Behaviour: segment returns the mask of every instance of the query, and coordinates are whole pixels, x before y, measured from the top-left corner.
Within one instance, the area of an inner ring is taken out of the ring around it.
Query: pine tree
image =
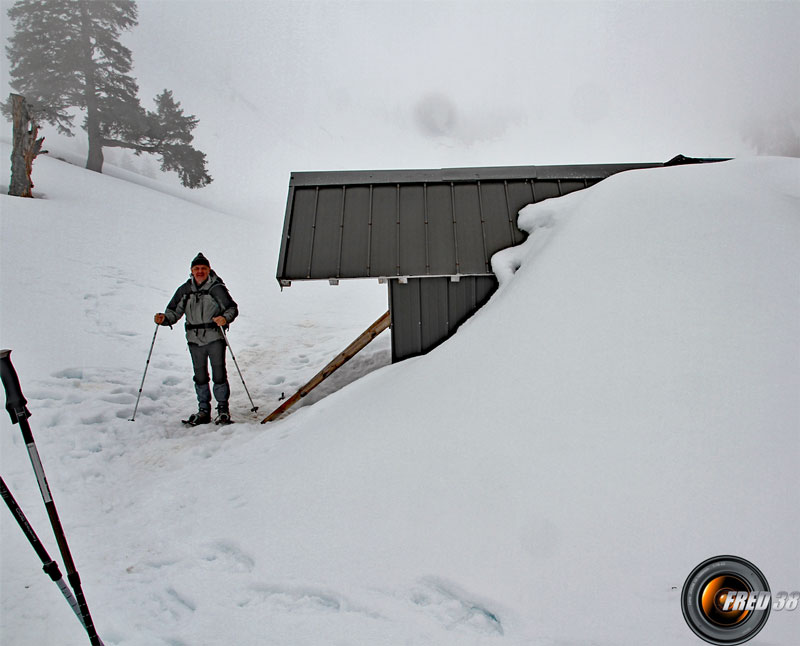
[[[7,13],[16,28],[6,49],[11,65],[11,86],[34,106],[38,121],[53,124],[63,134],[74,135],[74,108],[84,111],[83,129],[87,131],[89,146],[86,168],[102,173],[104,147],[122,147],[132,149],[138,154],[149,153],[160,155],[162,171],[176,170],[183,184],[191,188],[203,187],[212,181],[206,169],[206,156],[191,146],[192,132],[198,122],[194,116],[186,115],[167,89],[156,98],[156,112],[145,111],[139,102],[137,84],[132,75],[132,52],[119,42],[120,33],[137,25],[137,6],[133,0],[18,0]]]

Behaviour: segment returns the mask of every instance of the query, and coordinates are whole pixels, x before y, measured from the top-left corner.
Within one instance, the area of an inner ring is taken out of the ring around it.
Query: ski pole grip
[[[18,377],[10,358],[11,350],[0,350],[0,375],[6,394],[6,409],[10,416],[12,424],[17,424],[20,420],[26,419],[32,415],[27,408],[27,401],[23,395]]]

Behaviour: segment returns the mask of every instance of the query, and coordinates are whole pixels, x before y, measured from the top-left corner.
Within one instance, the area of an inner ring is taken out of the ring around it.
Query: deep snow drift
[[[232,369],[233,409],[241,423],[222,429],[184,429],[175,421],[192,403],[189,365],[179,329],[159,336],[146,399],[134,424],[128,421],[152,331],[151,318],[186,274],[188,260],[202,248],[244,311],[230,337],[256,399],[269,397],[307,376],[380,314],[385,301],[353,286],[351,293],[299,284],[277,298],[254,222],[226,220],[226,235],[208,237],[220,214],[46,159],[38,185],[49,199],[32,202],[2,197],[2,344],[10,347],[34,416],[31,421],[99,631],[107,645],[288,644],[697,644],[680,613],[679,590],[692,567],[715,554],[734,553],[761,567],[775,591],[800,587],[797,541],[800,519],[795,493],[800,441],[800,160],[765,158],[623,173],[584,191],[524,209],[519,224],[533,234],[526,243],[492,259],[503,287],[451,340],[427,355],[377,371],[270,426],[244,422],[248,406]],[[78,624],[6,513],[2,517],[2,635],[9,643],[84,644]],[[41,534],[48,528],[18,432],[2,421],[2,473]],[[774,613],[754,643],[793,645],[800,628],[800,613]]]

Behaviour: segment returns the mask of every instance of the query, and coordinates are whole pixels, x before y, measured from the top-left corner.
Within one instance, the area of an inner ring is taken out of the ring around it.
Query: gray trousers
[[[209,386],[209,379],[208,364],[210,360],[214,398],[219,403],[227,403],[230,395],[225,359],[226,359],[226,345],[223,338],[205,345],[188,344],[194,371],[194,380],[199,410],[211,411],[211,390]]]

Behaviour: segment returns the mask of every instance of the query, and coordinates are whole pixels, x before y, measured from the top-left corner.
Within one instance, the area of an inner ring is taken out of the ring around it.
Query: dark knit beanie
[[[192,261],[190,267],[201,265],[206,266],[210,268],[210,264],[207,258],[203,254],[202,252],[199,252],[195,258]]]

